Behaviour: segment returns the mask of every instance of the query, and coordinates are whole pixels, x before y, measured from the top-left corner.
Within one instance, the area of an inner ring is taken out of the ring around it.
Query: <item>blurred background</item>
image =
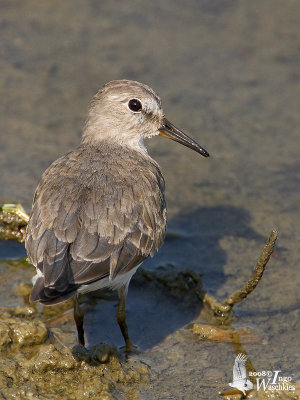
[[[209,151],[211,157],[206,159],[173,142],[158,137],[147,142],[148,150],[161,166],[166,180],[169,218],[169,232],[173,233],[158,254],[146,264],[147,269],[169,264],[181,269],[190,268],[203,274],[204,288],[221,299],[242,285],[250,274],[266,238],[274,227],[279,229],[278,252],[271,260],[261,284],[248,299],[237,307],[237,324],[250,326],[264,337],[264,344],[252,344],[247,351],[258,369],[281,369],[288,375],[295,375],[299,361],[299,342],[297,338],[299,295],[299,187],[300,183],[299,86],[299,0],[251,0],[144,1],[54,0],[1,0],[0,5],[0,171],[0,202],[20,202],[29,212],[35,188],[43,171],[58,157],[79,144],[87,108],[91,98],[102,85],[113,79],[134,79],[150,85],[161,97],[165,114],[170,121],[194,138]],[[145,345],[145,356],[157,374],[148,398],[216,398],[218,392],[230,381],[234,355],[231,344],[209,344],[179,334],[178,330],[195,317],[195,312],[181,312],[177,306],[150,298],[144,299],[150,308],[165,307],[166,316],[178,312],[163,334],[156,334],[162,319],[156,317],[148,322],[142,311],[137,320],[137,305],[144,304],[134,289],[129,298],[129,326],[135,339],[143,347],[140,326],[149,323],[154,332]],[[24,248],[1,241],[0,254],[2,258],[24,255]],[[90,331],[97,321],[90,320]]]

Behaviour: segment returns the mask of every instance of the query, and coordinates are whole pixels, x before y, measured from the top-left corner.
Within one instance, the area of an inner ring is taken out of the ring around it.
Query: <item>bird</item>
[[[237,389],[242,392],[245,396],[246,395],[246,391],[252,390],[253,388],[253,383],[248,379],[247,378],[246,365],[247,357],[245,354],[239,353],[235,359],[235,362],[233,368],[233,382],[228,385]]]
[[[74,318],[76,325],[79,344],[85,346],[84,315],[79,304],[80,294],[104,288],[118,291],[119,300],[116,317],[124,339],[126,351],[130,352],[134,347],[129,337],[126,319],[126,299],[129,283],[133,275],[144,260],[155,253],[163,243],[166,230],[166,217],[165,184],[159,165],[148,153],[143,140],[158,135],[174,140],[206,157],[210,156],[207,151],[165,118],[159,96],[147,85],[132,80],[114,80],[104,85],[91,100],[82,134],[82,140],[78,147],[59,158],[50,165],[43,174],[35,192],[30,216],[26,231],[25,242],[28,259],[36,268],[36,274],[32,279],[33,287],[30,297],[31,302],[37,301],[44,305],[53,305],[74,297]]]

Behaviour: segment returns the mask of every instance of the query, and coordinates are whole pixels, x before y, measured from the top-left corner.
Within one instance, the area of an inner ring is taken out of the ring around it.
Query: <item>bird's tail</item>
[[[42,304],[47,305],[53,305],[64,301],[68,299],[73,296],[78,286],[74,284],[69,286],[68,290],[63,292],[63,293],[59,291],[53,287],[44,287],[44,278],[39,276],[36,280],[30,296],[30,302],[38,301]]]

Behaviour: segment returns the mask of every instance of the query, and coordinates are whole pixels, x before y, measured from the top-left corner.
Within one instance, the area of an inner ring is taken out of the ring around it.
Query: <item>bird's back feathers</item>
[[[83,145],[55,161],[44,173],[35,194],[32,211],[27,229],[25,243],[28,254],[29,261],[41,271],[32,292],[31,300],[38,300],[46,305],[62,301],[71,296],[79,286],[109,276],[111,280],[118,274],[125,272],[135,267],[160,247],[164,239],[166,222],[166,209],[164,195],[164,181],[158,166],[146,153],[129,151],[125,148],[107,144],[99,148]]]

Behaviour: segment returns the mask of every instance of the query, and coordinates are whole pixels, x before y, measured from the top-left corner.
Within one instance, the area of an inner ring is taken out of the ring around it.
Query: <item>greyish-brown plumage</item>
[[[134,81],[121,80],[108,83],[95,95],[91,103],[84,129],[82,142],[79,147],[56,160],[44,173],[36,190],[31,214],[27,229],[25,243],[29,260],[37,268],[37,274],[33,279],[34,286],[31,295],[31,301],[38,301],[46,305],[58,303],[75,295],[75,303],[74,314],[80,343],[84,344],[83,317],[77,301],[77,294],[105,287],[118,290],[120,299],[117,318],[126,343],[127,351],[132,347],[128,334],[125,319],[125,301],[129,282],[136,269],[149,255],[153,256],[163,242],[166,228],[166,208],[164,194],[164,181],[159,166],[148,154],[143,143],[144,138],[160,134],[179,142],[208,157],[208,153],[195,142],[168,122],[163,114],[159,97],[147,86]]]

